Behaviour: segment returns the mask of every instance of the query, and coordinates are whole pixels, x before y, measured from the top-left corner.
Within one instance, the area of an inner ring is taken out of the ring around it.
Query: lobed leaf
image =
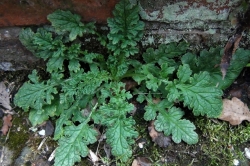
[[[52,57],[54,58],[50,58],[47,63],[47,70],[48,72],[59,71],[63,71],[63,63],[65,59],[62,57]]]
[[[146,111],[144,115],[144,119],[148,121],[150,120],[154,120],[156,117],[158,111],[163,111],[167,109],[165,108],[169,108],[172,107],[173,103],[169,102],[169,101],[165,99],[159,102],[160,103],[155,103],[152,101],[151,100],[149,104],[145,106],[145,111]]]
[[[182,84],[183,83],[184,83],[189,80],[190,76],[191,76],[192,72],[188,65],[184,64],[185,65],[180,66],[178,72],[177,71],[177,76]]]
[[[19,35],[19,39],[22,44],[29,50],[34,53],[36,52],[34,51],[38,48],[37,47],[33,42],[34,32],[29,28],[25,28],[27,29],[22,29],[22,30]]]
[[[43,108],[39,110],[33,109],[30,110],[29,115],[29,119],[33,127],[34,126],[35,126],[42,123],[47,120],[51,117],[58,116],[62,113],[63,109],[64,109],[62,104],[59,104],[59,100],[57,99],[56,99],[50,104],[52,105],[47,105],[43,106]]]
[[[222,99],[221,97],[223,93],[220,89],[212,86],[207,86],[209,85],[207,81],[209,81],[209,75],[207,72],[203,72],[198,75],[195,74],[192,82],[189,82],[192,84],[178,84],[177,87],[181,90],[183,95],[184,105],[188,105],[189,107],[193,109],[194,116],[195,115],[206,115],[209,117],[217,117],[221,114],[222,108]]]
[[[131,112],[134,108],[134,106],[126,101],[132,97],[130,93],[125,91],[125,84],[120,82],[114,82],[104,87],[106,88],[102,90],[102,94],[106,97],[103,98],[109,97],[110,99],[108,104],[103,103],[97,111],[93,113],[92,117],[96,123],[101,123],[107,127],[106,138],[107,136],[107,141],[111,146],[113,155],[117,157],[123,161],[127,161],[132,154],[132,144],[135,142],[132,140],[138,136],[137,132],[134,128],[135,122],[131,117],[127,118],[127,113]]]
[[[184,101],[184,105],[194,110],[193,111],[194,115],[206,115],[209,117],[218,117],[220,114],[222,110],[222,100],[221,98],[222,94],[222,90],[216,87],[210,83],[210,77],[208,72],[201,72],[198,74],[194,74],[194,76],[187,79],[188,78],[183,79],[179,78],[179,80],[176,80],[167,86],[166,89],[171,91],[171,96],[169,93],[168,97],[170,101],[172,101],[178,98],[182,101]],[[185,71],[189,71],[189,65],[186,64],[182,66],[181,65],[178,71],[178,78],[187,72]],[[182,81],[186,80],[186,82]]]
[[[75,162],[79,162],[81,159],[81,157],[85,157],[88,155],[89,151],[87,145],[93,143],[97,141],[96,137],[97,135],[97,131],[92,128],[85,122],[86,123],[82,123],[77,126],[73,125],[67,126],[65,127],[65,131],[64,133],[65,137],[60,138],[59,141],[59,146],[56,150],[55,159],[55,165],[66,166],[73,166]]]
[[[112,148],[112,154],[122,161],[127,161],[132,155],[132,144],[134,144],[134,138],[138,137],[138,135],[137,130],[136,132],[134,128],[135,122],[130,116],[130,118],[122,119],[120,118],[116,119],[112,126],[109,126],[106,133],[107,141],[111,146]]]
[[[246,50],[241,48],[237,49],[237,50],[233,56],[228,69],[226,77],[222,81],[222,73],[221,73],[219,65],[221,61],[222,54],[222,48],[217,47],[219,48],[212,48],[208,51],[205,50],[201,51],[200,56],[198,57],[193,54],[189,53],[185,54],[181,59],[183,64],[189,64],[189,65],[191,69],[194,73],[197,73],[201,71],[205,71],[209,72],[210,76],[210,80],[212,84],[223,90],[224,90],[230,86],[238,76],[242,70],[250,60],[250,50]]]
[[[175,43],[171,43],[167,45],[166,44],[162,44],[157,48],[159,49],[148,48],[144,54],[143,52],[143,60],[147,63],[157,63],[160,65],[164,63],[167,63],[169,67],[170,66],[176,67],[177,64],[173,58],[178,57],[186,52],[188,48],[188,44],[186,42],[182,42],[178,44]]]
[[[139,16],[138,14],[139,10],[138,6],[132,6],[128,0],[121,0],[116,6],[113,12],[114,18],[109,18],[107,21],[110,28],[110,31],[108,35],[109,42],[107,46],[110,50],[114,52],[114,55],[120,55],[118,54],[126,55],[124,56],[128,57],[131,55],[133,55],[138,52],[138,48],[136,48],[137,42],[141,39],[143,34],[144,24],[143,22],[139,20]]]
[[[242,71],[245,66],[249,63],[250,59],[250,50],[246,50],[242,48],[238,48],[240,49],[237,49],[231,60],[230,65],[227,71],[227,73],[223,81],[222,79],[222,75],[220,69],[218,69],[215,71],[211,72],[211,79],[217,86],[223,90],[224,90],[230,86],[232,84]]]
[[[168,136],[168,135],[172,134],[172,138],[175,143],[179,143],[183,140],[185,142],[189,144],[194,144],[198,142],[198,136],[196,132],[193,130],[195,130],[195,126],[191,122],[187,120],[181,119],[184,114],[182,110],[181,112],[181,109],[175,107],[171,107],[168,111],[161,111],[157,117],[157,119],[155,122],[155,126],[156,130],[165,132],[163,133]]]
[[[41,110],[43,105],[50,104],[51,104],[51,102],[54,98],[53,94],[57,94],[58,92],[56,88],[57,84],[54,82],[50,80],[46,81],[48,82],[40,82],[30,83],[26,82],[19,90],[17,94],[15,96],[14,101],[15,105],[19,106],[20,107],[25,111],[28,111],[29,108],[38,109],[36,110]],[[36,77],[37,73],[35,69],[29,77]]]
[[[175,70],[175,68],[173,67],[169,67],[167,63],[165,63],[161,64],[160,68],[156,65],[152,63],[148,63],[150,64],[145,64],[143,65],[135,71],[135,75],[133,75],[133,79],[139,84],[140,84],[145,81],[145,84],[148,89],[153,91],[156,92],[161,85],[163,83],[167,83],[169,78],[169,75],[173,73]]]
[[[61,31],[65,31],[69,32],[69,37],[70,41],[71,41],[75,40],[77,36],[83,36],[84,33],[94,33],[94,30],[95,28],[93,23],[90,23],[85,25],[81,22],[81,18],[80,16],[76,14],[73,14],[69,11],[57,10],[53,13],[48,15],[47,18],[57,30]]]
[[[80,64],[78,60],[74,59],[73,59],[69,61],[69,63],[68,67],[70,71],[76,72],[80,70]]]
[[[71,110],[67,110],[67,113],[65,110],[63,115],[62,113],[59,118],[56,121],[56,126],[54,134],[54,140],[57,140],[63,137],[64,131],[64,127],[65,125],[69,125],[73,123],[69,120],[72,114],[73,113],[69,111]]]

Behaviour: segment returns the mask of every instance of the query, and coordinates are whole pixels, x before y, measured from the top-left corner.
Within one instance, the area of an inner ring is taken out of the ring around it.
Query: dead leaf
[[[12,110],[12,107],[10,105],[10,94],[8,90],[8,89],[3,82],[0,82],[0,105],[9,110]]]
[[[150,125],[148,127],[149,134],[152,139],[153,143],[154,142],[161,147],[166,147],[170,144],[171,140],[172,139],[168,136],[166,136],[161,132],[156,131],[154,125],[154,121],[151,121]]]
[[[8,133],[9,127],[13,126],[12,125],[12,121],[11,123],[12,117],[11,113],[10,115],[9,113],[8,115],[3,117],[3,125],[1,130],[3,135],[6,135]]]
[[[243,91],[242,87],[236,87],[238,88],[234,88],[229,91],[229,95],[232,97],[235,97],[240,99],[242,97],[242,93]]]
[[[144,157],[137,157],[137,158],[133,160],[132,166],[151,166],[152,164],[150,160],[148,158]]]
[[[159,132],[155,130],[154,121],[151,121],[148,127],[149,134],[152,139],[153,143],[154,142],[161,147],[166,147],[170,144],[171,140],[171,137],[167,136],[164,135],[163,132]],[[158,98],[154,98],[153,101],[153,103],[157,104],[158,103],[162,100]]]
[[[137,160],[135,159],[134,159],[131,166],[140,166]]]
[[[224,53],[222,57],[220,67],[221,67],[222,77],[223,81],[225,77],[226,75],[228,67],[229,68],[232,57],[233,56],[235,52],[238,47],[240,41],[242,37],[242,35],[243,29],[242,31],[238,33],[240,34],[236,34],[229,39],[224,49]]]
[[[221,67],[222,77],[223,81],[226,75],[228,67],[229,69],[231,59],[235,52],[238,47],[239,44],[242,37],[242,35],[245,30],[250,28],[250,5],[247,10],[244,14],[242,17],[242,15],[238,15],[236,29],[235,28],[235,33],[228,41],[224,49],[224,53],[222,57],[220,67]]]
[[[123,80],[123,81],[125,84],[125,90],[127,91],[134,88],[139,84],[133,80],[125,79],[127,80]]]
[[[233,97],[232,100],[227,99],[223,99],[223,109],[222,113],[219,118],[220,119],[226,121],[227,121],[232,125],[239,125],[244,120],[246,120],[250,122],[250,114],[249,109],[242,101],[235,97]]]

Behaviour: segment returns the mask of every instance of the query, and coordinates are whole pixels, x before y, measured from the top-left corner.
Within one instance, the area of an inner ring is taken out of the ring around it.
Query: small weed
[[[21,107],[25,112],[29,112],[29,119],[34,127],[51,118],[55,120],[56,126],[54,136],[54,140],[58,141],[58,147],[55,154],[55,166],[70,166],[88,155],[91,144],[97,142],[98,134],[97,125],[105,129],[106,143],[110,145],[117,165],[132,161],[133,149],[136,141],[142,131],[137,131],[136,118],[130,115],[135,107],[131,100],[136,99],[137,103],[147,103],[142,117],[147,121],[153,121],[157,131],[162,132],[167,136],[171,135],[173,142],[178,143],[196,144],[199,140],[194,123],[183,117],[185,113],[183,108],[191,110],[194,116],[205,116],[211,118],[217,118],[222,112],[222,90],[229,87],[250,59],[250,50],[238,49],[227,71],[226,78],[222,80],[219,64],[221,59],[220,48],[212,48],[208,51],[203,49],[198,56],[189,51],[189,43],[183,42],[160,45],[155,48],[148,48],[144,53],[140,54],[138,44],[143,37],[144,23],[139,20],[139,6],[130,4],[129,0],[121,0],[116,6],[113,12],[114,18],[107,19],[109,30],[107,36],[97,33],[94,23],[83,24],[79,15],[73,14],[69,11],[58,10],[47,16],[52,25],[39,28],[34,32],[30,28],[24,29],[18,37],[24,46],[37,56],[46,60],[48,77],[44,79],[39,78],[39,74],[35,69],[29,76],[29,80],[19,90],[14,99],[15,105]],[[206,130],[211,141],[224,141],[223,147],[225,151],[228,145],[238,138],[227,139],[216,134],[226,126],[212,126]],[[105,48],[105,54],[99,53],[94,50],[87,50],[83,42],[85,37],[90,34],[94,35],[99,45]],[[151,159],[157,161],[162,161],[161,153],[153,147]],[[185,152],[178,151],[178,157],[182,159]],[[131,80],[135,86],[129,86],[127,80]],[[212,154],[214,159],[219,160],[219,155]],[[206,154],[209,149],[204,145],[203,150]],[[157,103],[155,99],[160,99]],[[217,148],[213,145],[212,149]],[[208,133],[212,131],[217,133]]]

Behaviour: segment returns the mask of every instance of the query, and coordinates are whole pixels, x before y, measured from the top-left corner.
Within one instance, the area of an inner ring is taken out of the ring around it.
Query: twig
[[[45,137],[41,142],[37,150],[40,150],[42,146],[45,142],[47,139],[47,137]]]
[[[2,149],[1,158],[0,159],[0,163],[3,163],[4,154],[5,146],[3,146]]]
[[[51,154],[48,160],[49,162],[53,160],[55,156],[56,148]]]

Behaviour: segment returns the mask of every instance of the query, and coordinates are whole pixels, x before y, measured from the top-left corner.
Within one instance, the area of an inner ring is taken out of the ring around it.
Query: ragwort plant
[[[29,118],[33,127],[53,117],[56,124],[54,139],[58,141],[55,157],[55,166],[70,166],[89,154],[88,145],[96,142],[98,134],[94,127],[95,124],[101,125],[105,128],[106,140],[112,149],[112,154],[119,160],[125,163],[132,155],[132,146],[139,133],[135,130],[135,121],[132,116],[127,116],[135,107],[129,101],[134,95],[138,102],[147,102],[145,109],[144,119],[148,121],[154,120],[156,130],[163,131],[165,135],[171,135],[174,142],[178,143],[184,141],[189,144],[194,144],[198,142],[198,137],[193,123],[183,118],[184,112],[181,107],[177,107],[175,103],[180,102],[191,110],[195,116],[200,115],[211,117],[217,117],[221,114],[222,102],[222,90],[229,86],[240,72],[249,59],[249,51],[241,49],[235,53],[242,54],[231,61],[237,65],[231,65],[225,80],[221,82],[221,75],[218,67],[213,67],[220,62],[220,48],[213,48],[208,51],[201,51],[200,57],[188,52],[188,44],[183,42],[176,44],[161,45],[156,49],[148,48],[142,56],[142,60],[136,60],[135,55],[139,53],[138,43],[143,35],[144,23],[139,20],[139,8],[135,5],[130,4],[128,0],[121,0],[116,6],[113,12],[114,18],[107,19],[109,30],[107,37],[97,33],[94,23],[82,24],[80,16],[67,11],[58,10],[47,16],[52,26],[37,29],[35,33],[29,28],[22,30],[19,37],[23,45],[35,55],[46,60],[47,64],[46,70],[49,74],[50,78],[46,80],[41,80],[36,69],[29,76],[30,80],[23,85],[15,96],[14,101],[16,105],[29,112]],[[95,35],[101,45],[107,48],[107,56],[86,50],[82,46],[79,39],[84,37],[88,34]],[[125,87],[124,78],[132,79],[139,85],[129,91]],[[156,97],[162,100],[158,103],[153,102]],[[88,106],[91,111],[85,111]]]

